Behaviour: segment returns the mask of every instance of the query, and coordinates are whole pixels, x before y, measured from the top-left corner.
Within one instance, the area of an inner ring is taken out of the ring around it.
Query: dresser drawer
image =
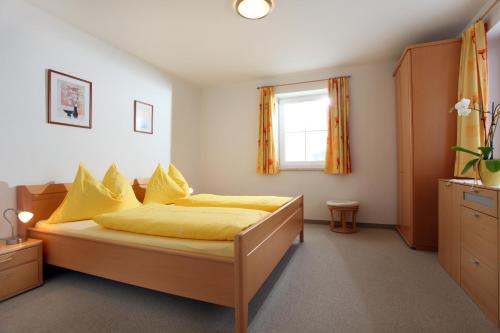
[[[20,264],[35,260],[37,260],[39,255],[39,246],[34,246],[32,247],[26,248],[0,255],[0,271],[12,267],[16,266]]]
[[[0,299],[10,296],[29,288],[37,286],[40,283],[39,278],[39,261],[33,261],[21,265],[4,270],[0,272]]]
[[[460,186],[460,191],[461,205],[492,216],[496,217],[498,216],[497,209],[497,191],[474,187],[466,186]]]
[[[492,270],[497,271],[498,269],[498,223],[497,219],[465,207],[461,207],[461,231],[462,247],[466,249],[472,255],[483,264],[489,266]]]
[[[464,248],[462,248],[461,255],[461,286],[486,313],[497,325],[498,323],[498,273],[489,267],[483,264],[473,255]]]

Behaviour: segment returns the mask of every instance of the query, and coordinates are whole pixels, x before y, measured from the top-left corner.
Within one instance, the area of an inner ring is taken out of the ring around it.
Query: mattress
[[[234,241],[219,241],[197,240],[154,236],[107,229],[100,226],[91,220],[87,220],[63,223],[55,224],[48,224],[43,220],[36,223],[35,228],[42,231],[55,232],[71,236],[79,237],[87,239],[100,240],[104,241],[109,240],[156,247],[197,253],[227,257],[233,257],[234,253]]]

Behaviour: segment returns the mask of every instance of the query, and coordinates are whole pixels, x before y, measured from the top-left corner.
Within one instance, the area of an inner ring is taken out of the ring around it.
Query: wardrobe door
[[[398,179],[399,201],[398,228],[401,234],[411,247],[413,244],[413,163],[412,116],[412,104],[411,81],[411,53],[407,52],[400,66],[397,75],[398,111]]]
[[[450,149],[456,142],[456,114],[451,114],[447,112],[456,102],[457,97],[460,50],[460,41],[451,41],[415,48],[411,50],[412,62],[412,102],[414,177],[414,201],[415,221],[419,221],[414,230],[415,247],[425,249],[436,249],[438,241],[438,192],[436,186],[438,179],[453,178],[454,158],[454,152]]]
[[[402,153],[402,119],[400,110],[401,100],[401,72],[402,71],[398,70],[395,75],[396,113],[396,128],[397,158],[397,225],[399,229],[403,218],[403,205],[402,184],[403,180],[402,167],[402,162],[403,158]]]

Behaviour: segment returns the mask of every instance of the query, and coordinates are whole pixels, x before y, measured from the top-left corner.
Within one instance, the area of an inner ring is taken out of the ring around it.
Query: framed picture
[[[91,128],[92,122],[92,82],[85,80],[50,69],[48,71],[48,123],[85,128]]]
[[[134,103],[134,131],[142,133],[153,134],[153,105],[139,101],[135,100]]]

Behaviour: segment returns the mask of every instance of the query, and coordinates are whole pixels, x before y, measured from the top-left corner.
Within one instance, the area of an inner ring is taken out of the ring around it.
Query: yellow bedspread
[[[60,234],[87,239],[128,243],[178,250],[210,255],[229,257],[233,257],[234,249],[234,241],[220,241],[198,240],[156,236],[140,234],[104,228],[90,220],[53,224],[49,224],[42,220],[36,223],[36,228],[42,231],[56,232]]]
[[[269,212],[273,212],[291,200],[292,198],[288,197],[268,196],[230,196],[207,194],[200,194],[191,196],[183,198],[174,199],[174,204],[179,206],[200,207],[224,207],[239,208],[260,210]]]
[[[98,215],[92,219],[103,227],[110,229],[150,235],[181,238],[207,240],[234,240],[234,236],[248,227],[271,214],[263,211],[234,208],[202,207],[186,207],[170,205],[149,204],[142,207]]]

